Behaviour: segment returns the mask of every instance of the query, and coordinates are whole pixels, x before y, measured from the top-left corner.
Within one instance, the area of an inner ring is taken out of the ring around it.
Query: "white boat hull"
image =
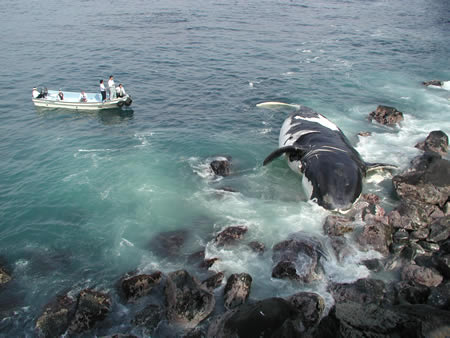
[[[94,110],[115,109],[120,108],[125,105],[128,98],[132,99],[128,95],[124,97],[111,100],[101,101],[100,94],[92,93],[87,93],[87,101],[82,103],[79,99],[79,93],[69,92],[64,92],[64,100],[58,100],[57,91],[48,91],[48,96],[44,98],[33,98],[32,100],[33,104],[37,107],[52,108],[59,108],[77,110]]]

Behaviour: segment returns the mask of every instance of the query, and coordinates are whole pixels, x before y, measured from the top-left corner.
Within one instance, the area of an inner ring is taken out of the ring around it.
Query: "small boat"
[[[32,99],[33,104],[37,107],[74,109],[77,110],[98,110],[120,108],[123,106],[130,106],[132,102],[131,96],[127,95],[123,97],[119,97],[111,100],[102,101],[101,94],[99,93],[85,93],[86,100],[82,101],[80,92],[73,92],[63,91],[63,100],[60,100],[58,95],[59,91],[45,89],[41,91],[38,97]]]

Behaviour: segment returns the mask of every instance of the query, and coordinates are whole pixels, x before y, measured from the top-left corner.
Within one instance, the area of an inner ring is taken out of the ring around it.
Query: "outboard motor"
[[[128,96],[126,100],[125,99],[125,104],[126,106],[130,106],[132,102],[131,96]]]

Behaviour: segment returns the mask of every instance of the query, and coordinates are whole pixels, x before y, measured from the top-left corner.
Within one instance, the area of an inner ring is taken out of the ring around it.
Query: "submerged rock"
[[[197,279],[184,270],[180,270],[168,274],[167,283],[165,290],[165,294],[167,306],[167,317],[170,322],[181,326],[185,328],[193,328],[210,314],[214,310],[215,302],[214,296],[206,287],[202,286]]]
[[[265,246],[262,242],[256,241],[252,241],[247,244],[251,250],[252,249],[255,252],[259,254],[263,254],[265,250]]]
[[[66,295],[57,296],[55,300],[45,306],[43,312],[37,320],[36,324],[36,328],[38,332],[39,336],[46,337],[56,337],[62,335],[66,331],[73,316],[75,312],[76,304],[75,300],[70,297]]]
[[[228,279],[226,285],[224,289],[224,305],[228,310],[242,304],[245,303],[249,296],[252,282],[252,278],[249,274],[245,273],[241,273],[239,274],[232,274]]]
[[[0,265],[0,287],[4,285],[9,282],[12,278],[10,274],[2,267]]]
[[[447,134],[442,131],[438,130],[439,131],[434,131],[430,132],[425,141],[417,143],[415,147],[422,150],[426,152],[433,152],[443,156],[447,153],[448,149],[448,143],[449,143]]]
[[[402,121],[403,121],[403,113],[397,110],[396,108],[387,106],[379,105],[376,109],[376,110],[369,114],[369,120],[374,120],[381,124],[386,125],[391,125],[396,124]]]
[[[245,226],[231,226],[229,227],[228,227],[223,230],[216,236],[215,241],[216,246],[220,247],[221,246],[232,245],[238,240],[242,239],[244,235],[248,230],[249,229]]]
[[[182,230],[178,230],[159,233],[153,237],[149,244],[149,248],[158,255],[162,257],[176,257],[180,255],[181,249],[184,245],[189,232],[183,228]]]
[[[74,317],[71,322],[68,330],[69,334],[78,334],[90,329],[98,322],[104,320],[111,310],[112,303],[109,295],[89,289],[86,289],[81,291],[78,297],[76,312]]]
[[[150,304],[138,313],[137,314],[132,322],[133,325],[138,326],[143,326],[145,329],[147,335],[151,336],[154,332],[160,322],[164,319],[165,315],[164,309],[160,306],[155,304]]]
[[[123,279],[121,283],[122,290],[124,293],[128,301],[134,301],[144,296],[149,294],[155,286],[159,284],[162,278],[162,272],[158,271],[151,274],[143,274],[130,277]]]
[[[324,255],[324,251],[319,240],[304,233],[297,233],[290,236],[290,238],[277,244],[273,248],[273,256],[272,258],[275,263],[275,266],[272,271],[272,277],[277,278],[285,278],[302,282],[309,283],[320,278],[322,274],[322,269],[319,263],[320,258]]]
[[[443,83],[443,81],[437,80],[432,80],[428,81],[425,81],[421,83],[425,86],[433,86],[442,87]]]
[[[226,157],[226,159],[222,159],[214,160],[210,163],[210,166],[214,174],[221,176],[229,176],[231,171],[231,157]]]

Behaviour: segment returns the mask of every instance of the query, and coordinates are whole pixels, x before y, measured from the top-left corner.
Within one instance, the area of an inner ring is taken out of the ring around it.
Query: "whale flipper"
[[[266,158],[263,163],[264,166],[273,161],[273,160],[286,153],[288,153],[290,156],[295,155],[297,160],[299,160],[306,153],[305,149],[295,146],[286,146],[278,149],[274,151],[266,157]]]
[[[394,165],[382,163],[366,163],[366,172],[369,172],[377,170],[394,170],[398,169],[398,167]]]

